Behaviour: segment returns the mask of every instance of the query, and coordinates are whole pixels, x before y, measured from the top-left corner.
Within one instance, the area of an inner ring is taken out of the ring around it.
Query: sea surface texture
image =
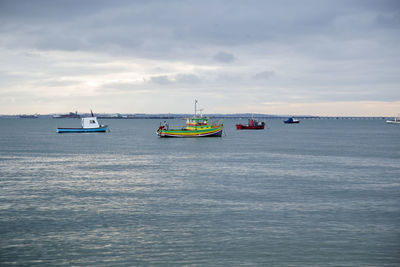
[[[235,130],[235,123],[247,120],[224,119],[225,134],[220,138],[160,139],[154,134],[161,121],[148,119],[126,120],[102,120],[112,131],[105,133],[56,134],[56,128],[80,126],[79,119],[0,119],[0,265],[33,266],[182,266],[400,266],[400,125],[388,125],[382,120],[303,120],[297,125],[286,125],[277,119],[266,120],[268,129],[257,131]],[[182,126],[185,121],[171,120],[170,126]]]

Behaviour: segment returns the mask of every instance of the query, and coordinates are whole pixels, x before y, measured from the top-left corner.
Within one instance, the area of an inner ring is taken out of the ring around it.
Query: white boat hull
[[[389,124],[400,124],[400,121],[396,120],[387,120],[386,123]]]

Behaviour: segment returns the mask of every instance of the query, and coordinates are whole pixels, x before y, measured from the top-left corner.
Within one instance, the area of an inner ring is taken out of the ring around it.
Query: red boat
[[[247,121],[249,121],[248,125],[238,124],[236,124],[237,131],[238,130],[260,130],[264,129],[265,125],[265,123],[263,122],[259,122],[258,120],[254,119],[250,119]]]

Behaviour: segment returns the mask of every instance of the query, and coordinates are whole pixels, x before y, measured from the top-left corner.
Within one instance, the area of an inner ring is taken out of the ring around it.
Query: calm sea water
[[[233,125],[240,120],[224,120],[226,134],[221,138],[175,139],[160,139],[153,133],[159,124],[159,120],[102,120],[111,127],[111,132],[94,134],[56,134],[56,126],[78,126],[81,121],[74,119],[0,119],[0,265],[50,266],[141,266],[145,265],[252,266],[400,266],[400,126],[387,125],[381,120],[304,120],[298,125],[284,125],[281,120],[267,120],[268,129],[261,131],[236,131]],[[175,120],[169,123],[180,127],[183,121]]]

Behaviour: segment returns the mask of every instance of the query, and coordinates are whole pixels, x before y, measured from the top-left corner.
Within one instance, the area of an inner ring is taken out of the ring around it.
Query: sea
[[[80,127],[79,119],[4,119],[0,120],[0,266],[400,266],[400,125],[390,125],[379,119],[343,120],[302,119],[300,124],[286,125],[279,119],[266,119],[266,130],[235,130],[235,123],[247,123],[246,119],[224,119],[224,133],[222,137],[206,138],[158,138],[155,133],[161,121],[153,119],[105,119],[100,122],[109,125],[110,131],[105,133],[56,134],[56,127]],[[182,127],[184,120],[169,120],[170,127]]]

